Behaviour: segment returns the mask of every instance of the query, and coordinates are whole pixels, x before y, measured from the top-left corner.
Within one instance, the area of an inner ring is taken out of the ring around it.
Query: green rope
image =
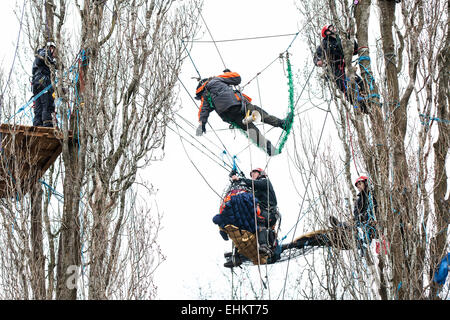
[[[292,128],[294,116],[294,91],[293,78],[291,64],[289,59],[289,55],[287,52],[286,56],[287,66],[288,77],[289,93],[289,110],[287,115],[285,124],[286,126],[280,138],[279,143],[277,149],[279,153],[280,153],[285,144],[290,133]]]
[[[279,155],[287,140],[292,128],[294,116],[294,90],[293,77],[291,65],[288,54],[286,54],[287,62],[288,83],[289,89],[289,110],[286,117],[285,127],[279,139],[277,150]],[[248,133],[240,128],[237,124],[230,121],[229,123],[232,125],[233,129],[239,129],[242,133],[248,137]],[[264,151],[264,146],[257,146],[262,150]]]

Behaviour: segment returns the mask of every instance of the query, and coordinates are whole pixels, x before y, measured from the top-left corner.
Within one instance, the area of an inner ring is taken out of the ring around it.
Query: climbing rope
[[[29,107],[40,97],[44,94],[48,92],[48,90],[54,85],[50,84],[39,92],[39,93],[35,95],[31,98],[23,105],[12,115],[5,121],[8,123],[20,113],[25,111],[25,113]],[[78,59],[82,59],[84,62],[87,58],[83,50],[79,50],[81,51],[77,54],[73,63],[67,71],[63,74],[62,78],[66,78],[73,74],[75,81],[79,80],[78,79]],[[59,81],[59,79],[55,78],[54,82],[56,85]],[[79,97],[77,91],[75,96]]]
[[[432,117],[428,115],[424,114],[420,113],[422,114],[419,114],[419,117],[425,120],[420,120],[421,124],[427,127],[429,127],[431,122],[434,121],[446,124],[450,124],[450,120],[442,119],[436,117]]]
[[[271,38],[275,38],[289,36],[296,35],[299,33],[297,32],[298,33],[282,34],[276,35],[258,36],[252,37],[240,38],[228,39],[211,41],[203,40],[192,40],[187,42],[200,43],[209,43],[216,42],[214,43],[227,42],[242,41],[251,40],[264,39]]]
[[[225,69],[227,68],[223,58],[217,45],[216,41],[215,41],[213,36],[203,16],[201,12],[201,9],[199,8],[197,3],[195,3],[197,7],[199,14],[210,36],[220,58],[222,62]]]
[[[292,242],[294,239],[295,231],[296,231],[298,224],[300,220],[300,217],[306,197],[306,192],[308,191],[312,176],[313,170],[311,170],[308,177],[307,184],[305,188],[305,192],[303,197],[298,216],[297,222],[295,223],[293,236],[292,238]],[[321,143],[322,138],[328,116],[330,110],[330,106],[329,105],[328,110],[328,111],[325,116],[321,131],[315,152],[313,153],[314,155],[313,163],[311,167],[314,168],[318,153],[318,149]],[[286,274],[282,294],[282,298],[284,299],[285,292],[287,281],[289,266],[290,260],[289,256],[288,261],[286,270]],[[289,255],[290,256],[291,252],[289,250]]]

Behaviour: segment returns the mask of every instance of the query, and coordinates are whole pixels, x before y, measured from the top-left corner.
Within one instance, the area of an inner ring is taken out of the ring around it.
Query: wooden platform
[[[16,197],[17,194],[22,195],[28,193],[37,180],[42,177],[45,172],[55,161],[62,151],[62,147],[63,133],[58,129],[52,128],[5,124],[1,124],[0,127],[0,198],[5,198]],[[74,138],[69,133],[69,139]]]

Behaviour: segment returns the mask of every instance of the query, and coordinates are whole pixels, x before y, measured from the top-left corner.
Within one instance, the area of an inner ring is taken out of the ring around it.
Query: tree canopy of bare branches
[[[344,208],[342,198],[351,198],[355,196],[352,177],[363,174],[369,176],[371,187],[378,200],[377,225],[378,243],[388,244],[388,252],[361,258],[357,253],[351,258],[371,267],[363,269],[363,277],[368,279],[360,292],[356,290],[351,277],[339,272],[337,283],[354,298],[409,299],[434,299],[440,287],[432,280],[438,264],[448,251],[448,238],[449,210],[447,165],[449,145],[448,120],[449,116],[448,73],[449,62],[448,1],[395,1],[385,0],[352,2],[354,1],[337,1],[298,2],[298,7],[305,20],[306,38],[312,53],[319,44],[321,27],[328,24],[336,26],[341,37],[345,55],[347,77],[350,85],[355,73],[361,74],[368,97],[369,112],[366,116],[353,108],[336,88],[335,82],[320,80],[324,88],[330,87],[331,99],[337,107],[332,111],[339,137],[342,142],[343,163],[347,164],[343,179],[337,167],[332,165],[324,172],[317,170],[318,192],[327,192],[327,203],[323,203],[324,212],[317,213],[323,222],[331,214],[345,213],[341,217],[348,217],[349,208]],[[320,168],[327,163],[332,164],[335,155],[329,151],[324,151]],[[348,187],[319,187],[327,181],[344,181]],[[332,264],[339,270],[346,270],[349,266],[343,256]],[[356,63],[352,63],[353,40],[358,42],[359,48]],[[373,288],[376,293],[367,295]]]

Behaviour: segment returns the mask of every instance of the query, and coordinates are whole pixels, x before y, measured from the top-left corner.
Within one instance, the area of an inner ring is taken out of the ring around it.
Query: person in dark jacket
[[[356,224],[366,223],[374,219],[376,213],[377,207],[377,203],[375,198],[373,194],[369,189],[368,184],[368,178],[365,176],[361,176],[356,180],[355,185],[359,192],[356,199],[353,212],[353,219]]]
[[[252,122],[244,124],[243,120],[246,116],[248,112],[258,111],[263,122],[274,127],[286,128],[286,121],[269,114],[261,108],[252,104],[250,98],[244,94],[232,88],[233,85],[237,85],[241,83],[241,78],[239,74],[226,69],[222,75],[201,80],[198,85],[196,91],[196,99],[201,101],[198,116],[199,125],[195,135],[200,136],[206,132],[206,123],[211,112],[215,110],[222,120],[230,124],[234,125],[247,132],[250,138],[258,146],[267,152],[269,156],[280,153],[269,140],[265,139],[256,126]]]
[[[264,170],[260,168],[255,168],[250,173],[251,179],[244,178],[234,175],[230,178],[234,181],[240,180],[253,190],[255,198],[257,198],[259,203],[260,213],[257,217],[257,227],[258,225],[257,235],[259,246],[259,250],[261,254],[265,254],[270,256],[272,252],[271,248],[276,240],[276,236],[273,229],[280,216],[277,205],[277,198],[273,187]]]
[[[55,106],[53,96],[52,97],[54,91],[51,85],[51,74],[50,67],[51,65],[56,66],[55,56],[55,49],[56,47],[54,42],[48,42],[45,47],[38,50],[36,54],[32,69],[32,90],[34,96],[38,95],[40,96],[35,99],[34,110],[35,115],[33,121],[33,126],[53,127],[52,115],[55,111]],[[41,92],[47,88],[48,88],[46,92]]]
[[[340,38],[336,33],[336,28],[332,25],[325,25],[322,30],[322,35],[323,39],[320,46],[317,47],[313,60],[315,65],[321,67],[329,66],[333,75],[334,79],[339,90],[344,93],[345,96],[348,101],[353,104],[357,103],[363,112],[367,114],[367,107],[363,100],[364,99],[361,95],[364,91],[364,84],[361,78],[356,74],[355,80],[358,87],[356,92],[353,93],[351,87],[351,82],[347,81],[345,71],[345,65],[344,54]],[[358,45],[356,41],[354,41],[354,48],[353,55],[356,55],[358,51]],[[355,102],[353,97],[357,97],[357,101]]]
[[[368,177],[364,176],[359,176],[355,182],[355,186],[359,192],[355,201],[353,212],[353,217],[352,222],[339,222],[335,217],[331,216],[330,219],[331,225],[334,227],[351,228],[360,226],[366,231],[366,235],[370,240],[376,237],[376,232],[374,227],[376,219],[377,203],[376,199],[373,193],[369,188],[368,183]]]

